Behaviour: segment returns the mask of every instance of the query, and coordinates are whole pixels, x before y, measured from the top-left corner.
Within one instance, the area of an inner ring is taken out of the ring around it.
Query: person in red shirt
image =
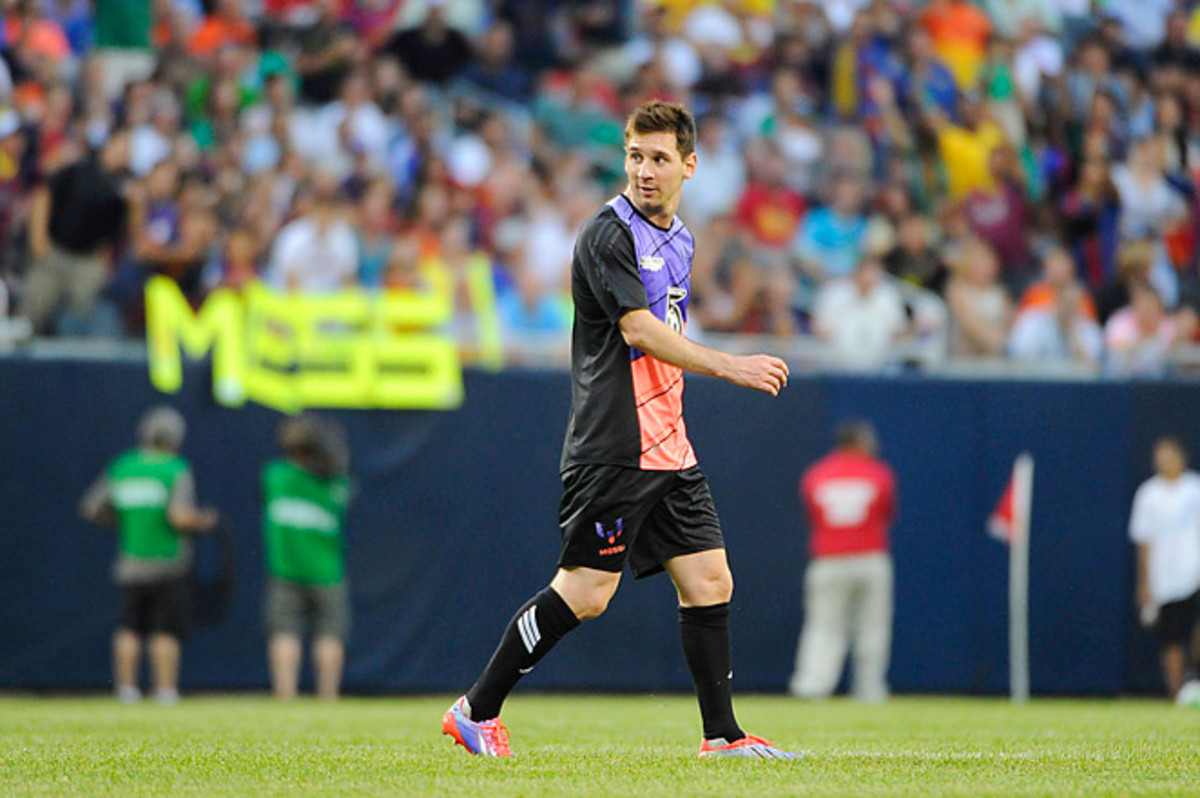
[[[853,647],[853,694],[856,699],[878,703],[888,697],[886,674],[889,663],[893,606],[893,577],[889,546],[889,529],[895,517],[896,499],[895,480],[891,468],[877,456],[877,438],[873,425],[864,421],[845,421],[835,431],[835,450],[806,470],[800,482],[800,497],[810,522],[810,562],[805,575],[805,623],[797,650],[795,669],[788,690],[800,698],[825,698],[832,694],[839,682],[848,650]]]

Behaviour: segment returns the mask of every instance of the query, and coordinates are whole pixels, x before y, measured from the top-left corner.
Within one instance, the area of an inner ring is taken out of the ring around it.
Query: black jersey
[[[619,319],[630,310],[647,309],[682,334],[686,326],[694,238],[677,216],[668,229],[657,227],[642,215],[624,195],[618,195],[585,224],[575,244],[572,265],[573,326],[572,339],[572,406],[561,461],[563,470],[577,464],[607,464],[659,471],[679,471],[696,465],[696,458],[686,433],[682,410],[683,371],[626,345],[619,328]]]

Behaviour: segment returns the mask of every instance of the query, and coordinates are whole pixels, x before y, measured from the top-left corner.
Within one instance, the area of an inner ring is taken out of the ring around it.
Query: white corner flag
[[[1028,701],[1030,693],[1028,616],[1029,606],[1029,549],[1034,463],[1032,455],[1026,452],[1018,456],[1014,464],[1012,475],[1004,493],[988,521],[988,532],[1010,546],[1009,574],[1009,621],[1010,697],[1015,704]]]

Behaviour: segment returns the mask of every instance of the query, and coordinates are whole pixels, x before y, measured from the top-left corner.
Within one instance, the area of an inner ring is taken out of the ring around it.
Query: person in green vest
[[[349,499],[348,450],[341,430],[328,421],[308,413],[285,419],[279,426],[278,441],[284,456],[265,465],[262,475],[265,555],[269,578],[264,607],[272,688],[276,697],[285,700],[297,696],[303,637],[311,628],[317,695],[328,700],[338,698],[343,668],[345,643],[350,627],[350,607],[344,560],[344,518]]]
[[[119,547],[112,574],[122,593],[120,622],[113,639],[114,680],[118,699],[125,703],[135,703],[143,696],[137,682],[143,644],[147,639],[156,700],[166,704],[177,704],[181,641],[187,637],[190,625],[189,581],[193,549],[191,535],[211,531],[219,521],[215,509],[197,507],[194,498],[194,481],[190,464],[179,454],[187,428],[181,413],[167,406],[157,406],[144,413],[137,427],[137,447],[120,454],[105,469],[80,500],[80,513],[87,521],[117,528]]]

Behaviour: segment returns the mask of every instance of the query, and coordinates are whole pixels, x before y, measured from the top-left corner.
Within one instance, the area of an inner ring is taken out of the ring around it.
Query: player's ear
[[[697,155],[694,150],[683,159],[684,168],[683,175],[684,179],[688,179],[694,174],[697,164]]]

